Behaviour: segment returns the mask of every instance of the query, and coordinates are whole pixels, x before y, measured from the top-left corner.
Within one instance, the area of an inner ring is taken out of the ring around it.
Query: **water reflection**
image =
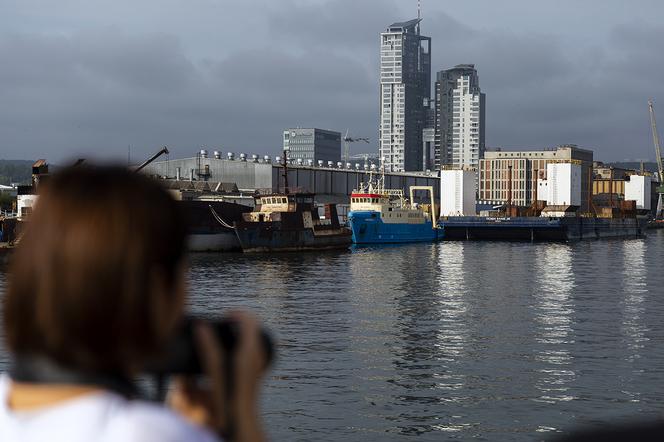
[[[397,289],[396,299],[397,321],[396,325],[398,346],[395,350],[394,366],[397,376],[389,382],[397,387],[392,400],[404,407],[401,416],[408,416],[407,424],[398,426],[396,431],[406,434],[420,434],[431,431],[438,418],[435,408],[440,402],[440,394],[436,387],[438,381],[434,378],[439,371],[441,354],[437,345],[436,332],[439,326],[440,314],[436,304],[436,276],[439,257],[439,250],[436,245],[427,245],[425,254],[422,247],[414,245],[402,249],[403,262],[398,271],[402,273],[403,282]],[[421,412],[414,414],[412,410],[415,403]],[[421,413],[422,407],[429,411]]]
[[[541,394],[538,400],[549,403],[573,400],[574,396],[570,394],[568,385],[575,377],[575,372],[571,369],[572,359],[569,349],[569,344],[573,343],[572,326],[573,302],[571,298],[575,285],[574,276],[572,272],[572,253],[571,246],[567,244],[553,244],[537,248],[536,257],[536,287],[534,295],[536,300],[535,311],[535,320],[537,324],[535,341],[540,344],[536,358],[545,364],[539,371],[541,377],[536,383],[536,388],[540,390]]]
[[[628,350],[624,360],[633,365],[640,358],[645,342],[649,340],[646,335],[650,330],[643,321],[645,309],[644,303],[648,291],[646,277],[646,266],[645,261],[646,249],[645,240],[636,240],[623,242],[623,256],[622,285],[623,291],[621,332]],[[636,391],[628,391],[626,387],[623,391],[633,402],[639,402],[640,393]],[[638,373],[638,369],[632,367],[632,371]]]
[[[436,334],[436,346],[439,350],[442,360],[451,363],[464,356],[464,352],[468,337],[468,324],[466,317],[468,310],[468,305],[465,298],[467,291],[465,282],[466,274],[464,267],[464,251],[465,243],[459,242],[446,245],[445,252],[437,261],[437,297],[435,301],[440,317],[439,322],[439,327]],[[458,375],[458,382],[439,384],[439,388],[456,390],[462,387],[462,377]]]
[[[648,330],[642,319],[644,311],[644,302],[647,291],[645,257],[646,249],[644,240],[627,241],[623,245],[624,256],[622,281],[624,294],[622,332],[627,340],[627,346],[632,352],[629,357],[629,361],[640,357],[640,351],[643,347],[643,342],[649,340],[644,336]]]
[[[402,248],[399,266],[393,267],[395,273],[400,273],[401,282],[395,293],[396,323],[395,334],[396,342],[392,344],[396,376],[388,381],[395,388],[390,400],[402,410],[398,417],[391,416],[387,419],[402,422],[395,430],[403,434],[420,434],[439,431],[454,432],[463,430],[470,425],[463,413],[454,413],[468,397],[467,372],[463,367],[468,334],[467,302],[468,288],[465,282],[470,273],[464,266],[464,243],[446,243],[430,246],[425,255],[421,247]],[[397,276],[391,275],[389,279],[398,280]]]
[[[437,261],[437,274],[436,283],[437,297],[435,301],[439,316],[438,329],[436,333],[436,345],[441,363],[439,369],[435,375],[436,387],[440,392],[440,401],[450,405],[455,404],[459,405],[467,401],[468,397],[465,391],[467,384],[467,374],[459,365],[465,356],[469,337],[468,320],[468,313],[469,307],[466,298],[469,292],[466,281],[469,275],[464,266],[464,250],[467,245],[463,241],[454,243],[447,243]],[[446,416],[450,421],[436,426],[437,431],[456,432],[470,427],[471,423],[465,422],[466,418],[460,415]]]

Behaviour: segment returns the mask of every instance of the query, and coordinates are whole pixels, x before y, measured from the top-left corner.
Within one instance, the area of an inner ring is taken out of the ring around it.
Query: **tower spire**
[[[421,17],[421,0],[418,0],[417,5],[417,16],[419,20]]]

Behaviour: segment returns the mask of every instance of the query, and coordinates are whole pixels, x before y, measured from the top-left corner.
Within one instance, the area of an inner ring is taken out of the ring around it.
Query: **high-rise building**
[[[301,159],[304,161],[311,160],[315,162],[321,160],[327,163],[328,161],[339,162],[341,158],[341,134],[338,132],[313,128],[292,128],[283,131],[283,149],[289,151],[289,159],[294,160]]]
[[[485,94],[481,93],[478,74],[473,64],[460,64],[449,70],[438,71],[435,86],[435,107],[436,111],[435,120],[435,166],[450,165],[456,167],[477,167],[485,149]]]
[[[420,18],[392,24],[381,35],[380,110],[379,141],[379,151],[387,171],[417,171],[423,169],[423,128],[425,127],[426,113],[431,91],[431,38],[420,35]]]

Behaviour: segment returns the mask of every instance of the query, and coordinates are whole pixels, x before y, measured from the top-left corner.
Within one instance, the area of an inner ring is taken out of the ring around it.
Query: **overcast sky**
[[[281,147],[281,129],[295,126],[331,129],[372,138],[371,150],[377,147],[379,35],[390,23],[415,18],[417,0],[140,0],[0,0],[0,158],[26,159],[49,158],[53,163],[80,156],[126,160],[129,145],[135,163],[167,144],[173,157],[192,156],[200,148],[275,155]],[[654,159],[646,100],[653,96],[664,132],[664,2],[657,0],[555,0],[476,0],[469,2],[422,0],[422,33],[432,37],[432,72],[463,63],[474,63],[479,72],[481,89],[487,94],[487,147],[541,148],[570,142],[594,150],[596,160]]]

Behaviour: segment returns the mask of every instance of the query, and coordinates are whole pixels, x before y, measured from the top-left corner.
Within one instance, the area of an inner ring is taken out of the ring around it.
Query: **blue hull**
[[[353,243],[360,244],[377,244],[400,243],[423,242],[431,242],[439,240],[443,238],[443,229],[434,229],[431,222],[427,222],[420,224],[383,223],[378,212],[368,211],[352,211],[347,215],[352,233],[352,237]]]

